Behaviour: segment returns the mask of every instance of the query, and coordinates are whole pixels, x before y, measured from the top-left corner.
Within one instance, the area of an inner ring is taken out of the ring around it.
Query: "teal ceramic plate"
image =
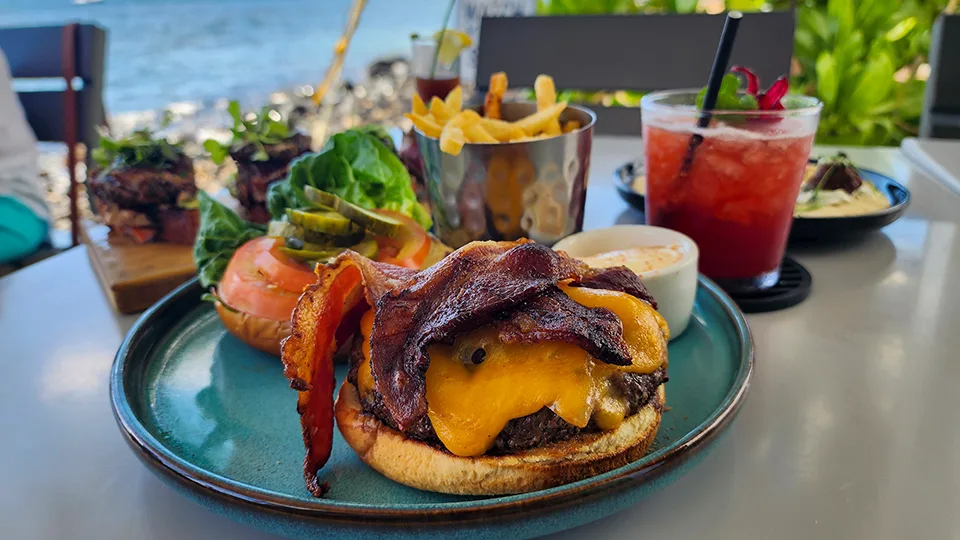
[[[424,492],[392,482],[364,465],[338,435],[322,477],[333,486],[326,499],[313,498],[306,490],[301,470],[304,453],[294,390],[289,388],[278,359],[254,350],[228,334],[210,304],[200,302],[201,288],[195,280],[177,289],[143,315],[130,332],[118,352],[111,374],[111,400],[121,431],[141,459],[164,480],[212,510],[275,533],[297,538],[326,538],[370,535],[451,538],[514,538],[540,535],[580,525],[617,512],[683,473],[701,457],[731,423],[746,396],[753,368],[753,347],[747,324],[733,302],[713,283],[701,277],[692,323],[683,335],[669,344],[670,380],[666,386],[667,406],[657,439],[647,456],[629,465],[580,482],[534,493],[502,497],[463,497]],[[336,375],[342,380],[346,370],[341,366]]]

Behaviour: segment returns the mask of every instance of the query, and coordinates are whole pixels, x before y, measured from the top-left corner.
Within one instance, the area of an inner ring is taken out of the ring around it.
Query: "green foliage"
[[[280,143],[293,136],[293,131],[287,121],[281,119],[280,114],[273,107],[267,106],[263,107],[259,113],[250,113],[243,115],[238,101],[230,101],[227,110],[233,120],[234,124],[232,128],[233,140],[226,146],[213,139],[207,139],[202,146],[211,154],[211,159],[218,165],[223,163],[232,148],[236,148],[249,144],[257,145],[257,150],[251,158],[255,161],[266,161],[270,159],[265,146]]]
[[[112,167],[130,167],[154,169],[166,169],[175,167],[183,157],[182,143],[172,144],[165,138],[156,138],[150,129],[145,128],[132,132],[128,137],[114,139],[105,133],[101,133],[98,147],[92,150],[92,157],[100,169],[106,169]]]
[[[274,219],[281,219],[288,208],[309,208],[313,206],[304,193],[304,187],[309,185],[367,209],[382,209],[395,210],[413,218],[427,230],[431,224],[429,212],[418,203],[406,168],[394,152],[381,141],[382,131],[361,128],[334,134],[320,152],[301,156],[291,164],[290,173],[285,180],[272,184],[268,189],[267,206]]]
[[[950,0],[726,0],[726,9],[752,10],[798,8],[794,55],[795,67],[791,84],[793,90],[816,97],[824,103],[817,142],[831,144],[896,145],[905,136],[916,134],[922,107],[925,82],[916,78],[918,68],[924,63],[929,49],[933,22]],[[677,0],[618,1],[564,0],[538,0],[538,13],[545,14],[691,12],[697,8],[697,2]],[[582,101],[589,103],[591,94],[584,94]]]
[[[237,249],[250,240],[264,235],[266,231],[265,226],[245,221],[234,212],[203,191],[198,191],[200,220],[201,224],[195,241],[193,254],[201,284],[205,288],[218,283],[222,277],[230,260]]]
[[[792,81],[794,89],[816,97],[824,103],[817,142],[831,144],[896,145],[903,137],[916,134],[923,103],[924,82],[916,78],[917,69],[925,60],[929,49],[931,28],[936,17],[946,6],[948,0],[865,0],[861,2],[846,0],[805,1],[799,8],[795,41],[795,60],[799,69]]]
[[[747,94],[738,94],[741,83],[740,77],[732,73],[728,73],[723,77],[718,94],[715,110],[757,110],[759,107],[757,100],[754,96]],[[702,109],[707,90],[707,87],[703,87],[698,94],[696,100],[696,104],[697,108]]]

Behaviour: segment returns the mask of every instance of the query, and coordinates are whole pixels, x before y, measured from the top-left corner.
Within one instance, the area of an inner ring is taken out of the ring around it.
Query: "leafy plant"
[[[293,136],[293,131],[287,121],[282,120],[278,111],[270,106],[263,107],[259,113],[251,113],[244,115],[237,101],[230,101],[227,110],[233,120],[234,124],[232,128],[233,140],[225,146],[215,139],[207,139],[202,146],[211,154],[211,159],[218,165],[223,163],[232,148],[238,148],[248,144],[255,144],[257,149],[252,156],[253,161],[268,161],[269,157],[266,146],[281,143]]]
[[[837,144],[898,144],[903,137],[916,134],[922,109],[925,81],[918,74],[926,61],[933,22],[951,0],[726,0],[724,8],[744,11],[797,8],[793,77],[791,81],[792,90],[816,97],[824,103],[818,134],[818,142]],[[670,12],[690,13],[707,3],[693,0],[538,0],[538,13],[545,15]],[[580,93],[581,101],[589,103],[599,93]]]
[[[245,221],[234,212],[201,190],[198,194],[200,220],[201,224],[195,241],[193,255],[197,266],[200,283],[205,288],[218,283],[235,251],[245,243],[266,233],[266,226]]]
[[[301,156],[291,164],[290,172],[287,178],[270,186],[267,197],[267,206],[274,219],[281,219],[287,208],[307,208],[312,206],[304,192],[304,187],[309,185],[326,192],[332,193],[347,201],[368,209],[380,208],[398,211],[413,218],[426,229],[431,225],[430,214],[418,203],[406,168],[391,148],[387,147],[380,139],[383,131],[361,128],[334,134],[319,153]]]
[[[947,0],[872,0],[854,3],[847,0],[811,0],[801,5],[798,11],[794,53],[798,69],[793,79],[794,90],[819,98],[823,105],[818,134],[818,142],[832,144],[898,144],[903,137],[916,134],[922,109],[925,81],[916,76],[929,51],[931,27],[936,17],[946,6]]]

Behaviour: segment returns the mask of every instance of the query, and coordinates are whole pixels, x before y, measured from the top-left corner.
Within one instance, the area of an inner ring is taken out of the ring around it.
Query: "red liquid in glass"
[[[707,135],[696,150],[693,163],[685,177],[677,178],[690,142],[691,132],[678,125],[676,130],[644,125],[643,136],[646,147],[646,214],[648,223],[676,230],[689,236],[699,245],[699,270],[713,279],[750,279],[762,277],[776,271],[783,257],[798,192],[814,138],[813,133],[796,136],[770,134],[768,138],[730,131],[717,136]]]
[[[445,79],[427,79],[418,77],[416,80],[417,92],[423,101],[427,103],[435,96],[441,99],[445,99],[450,92],[460,83],[460,78],[456,77]]]

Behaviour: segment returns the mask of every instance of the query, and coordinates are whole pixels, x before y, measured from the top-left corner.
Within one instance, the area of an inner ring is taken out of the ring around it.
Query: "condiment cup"
[[[658,304],[658,311],[668,324],[672,340],[681,335],[688,325],[694,302],[698,279],[697,264],[699,251],[695,242],[684,234],[665,228],[643,225],[619,225],[611,227],[586,231],[569,236],[553,246],[555,250],[562,251],[575,258],[588,257],[612,251],[642,247],[675,246],[681,256],[679,260],[665,266],[641,272],[637,274]]]

